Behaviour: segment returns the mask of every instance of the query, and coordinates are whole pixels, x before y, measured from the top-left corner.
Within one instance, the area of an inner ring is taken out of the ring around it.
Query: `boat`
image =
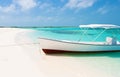
[[[120,44],[119,40],[115,37],[106,36],[106,41],[102,42],[96,41],[79,41],[81,40],[77,41],[73,41],[63,40],[59,40],[47,38],[39,38],[40,42],[40,45],[42,49],[45,53],[55,53],[70,52],[103,52],[116,51],[120,51]],[[99,28],[103,28],[103,31],[102,31],[96,36],[94,40],[95,40],[101,36],[101,34],[102,34],[107,30],[115,28],[116,29],[120,28],[120,26],[112,25],[105,25],[107,24],[103,25],[95,25],[95,23],[93,27],[93,25],[80,25],[80,28],[86,28],[84,29],[89,28],[93,28],[91,29]],[[85,35],[84,31],[83,34],[84,35]],[[85,31],[86,33],[86,30]]]

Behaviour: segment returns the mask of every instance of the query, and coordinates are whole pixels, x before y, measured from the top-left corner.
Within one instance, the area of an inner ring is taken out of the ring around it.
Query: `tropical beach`
[[[120,0],[0,0],[0,77],[120,77]],[[67,51],[67,53],[62,53],[60,51]],[[54,53],[59,51],[60,53]],[[53,54],[47,54],[52,52]]]
[[[25,76],[34,77],[67,77],[65,76],[74,77],[72,76],[79,77],[119,77],[120,75],[120,67],[119,69],[120,61],[120,52],[116,52],[100,53],[91,53],[87,54],[77,53],[56,54],[47,55],[42,51],[40,46],[39,44],[39,40],[36,39],[37,41],[32,40],[30,36],[27,36],[30,34],[35,31],[31,29],[17,28],[0,28],[0,35],[1,33],[0,40],[1,40],[0,45],[0,74],[1,72],[0,76],[3,77],[10,77],[10,76],[14,77],[18,76],[27,77]]]

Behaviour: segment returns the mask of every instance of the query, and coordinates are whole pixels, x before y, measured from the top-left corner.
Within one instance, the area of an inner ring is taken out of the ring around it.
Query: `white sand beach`
[[[95,56],[73,55],[67,54],[69,55],[45,55],[41,50],[39,43],[35,43],[30,39],[32,38],[27,37],[26,34],[27,33],[31,32],[32,30],[23,29],[15,28],[0,28],[0,77],[120,77],[120,67],[119,69],[120,62],[118,64],[118,61],[120,61],[120,55],[115,58],[111,57],[113,56],[108,56],[107,54],[103,56],[104,55]]]
[[[19,45],[21,44],[16,41],[21,41],[21,43],[25,42],[24,40],[23,42],[21,38],[21,40],[17,39],[19,40],[15,39],[18,37],[16,37],[18,33],[19,34],[21,32],[27,32],[27,30],[20,29],[10,28],[0,28],[0,77],[42,77],[43,75],[40,71],[38,67],[37,69],[37,66],[33,61],[29,55],[28,52],[32,52],[30,51],[27,51],[27,47],[26,49],[23,48],[28,46],[23,45]],[[31,47],[32,48],[36,46],[29,45],[30,47],[30,49],[31,51]],[[25,38],[21,36],[19,37],[22,37],[24,39],[26,39],[26,43],[29,40]],[[37,47],[33,49],[33,53],[35,51]]]

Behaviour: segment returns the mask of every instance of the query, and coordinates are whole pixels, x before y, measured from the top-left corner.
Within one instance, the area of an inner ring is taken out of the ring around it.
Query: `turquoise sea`
[[[69,71],[71,71],[76,72],[74,73],[79,75],[73,77],[120,77],[120,52],[103,52],[101,53],[69,53],[61,54],[47,55],[45,55],[50,57],[48,58],[52,58],[50,61],[55,60],[54,62],[53,63],[55,63],[58,69],[61,65],[62,64],[61,62],[63,62],[64,66],[65,65],[67,66],[63,68],[65,69],[69,68],[68,72]],[[28,35],[32,38],[32,39],[34,42],[38,42],[39,44],[38,38],[41,37],[55,39],[62,40],[79,41],[105,41],[107,36],[111,37],[115,37],[119,42],[120,40],[120,30],[118,29],[111,29],[103,31],[105,30],[103,29],[81,29],[77,27],[64,27],[60,28],[29,28],[33,30],[35,30]],[[98,36],[99,34],[99,38],[95,38]],[[50,67],[48,67],[51,69],[54,69]],[[55,57],[53,60],[53,58],[51,57]],[[59,63],[61,64],[58,64]],[[51,63],[52,64],[52,62]]]
[[[36,31],[30,35],[32,36],[33,34],[34,36],[32,37],[36,38],[35,39],[40,37],[44,38],[48,38],[62,40],[77,41],[95,41],[104,42],[106,41],[106,37],[115,37],[119,42],[120,38],[120,29],[110,29],[96,28],[97,29],[89,28],[85,28],[73,27],[69,27],[65,28],[64,27],[60,28],[34,28],[32,29]]]

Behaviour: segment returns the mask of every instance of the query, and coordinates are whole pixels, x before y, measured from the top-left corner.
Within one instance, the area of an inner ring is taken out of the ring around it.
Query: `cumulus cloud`
[[[68,0],[68,4],[67,2],[65,6],[64,5],[65,8],[76,9],[82,9],[87,8],[93,6],[93,4],[97,1],[95,0]]]
[[[39,10],[45,13],[50,13],[57,12],[59,8],[60,7],[56,6],[54,8],[53,4],[46,2],[39,2],[38,9],[39,7]]]
[[[20,6],[21,10],[24,10],[22,11],[27,10],[31,10],[29,9],[33,8],[37,6],[37,4],[35,0],[14,0],[14,3],[19,6]]]
[[[0,11],[6,13],[15,11],[15,5],[13,4],[8,5],[10,6],[6,6],[4,7],[0,6]]]
[[[37,2],[34,0],[13,0],[12,3],[5,6],[0,6],[0,12],[8,13],[18,11],[18,10],[21,11],[26,11],[31,9],[37,6]]]

